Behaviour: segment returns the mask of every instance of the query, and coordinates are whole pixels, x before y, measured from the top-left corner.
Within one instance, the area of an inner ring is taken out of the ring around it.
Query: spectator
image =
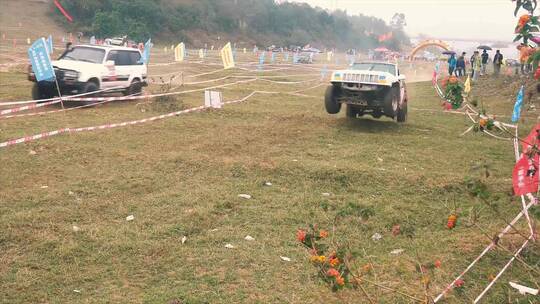
[[[474,62],[476,58],[475,56],[477,52],[476,50],[474,53],[473,51],[473,55],[470,57],[471,71],[471,77],[474,79],[475,74],[474,65],[475,62]]]
[[[449,74],[450,76],[453,75],[454,71],[456,68],[457,60],[456,62],[455,54],[451,54],[450,58],[448,59],[449,69]]]
[[[475,82],[477,81],[479,76],[480,76],[480,73],[482,65],[482,60],[478,51],[475,51],[472,57],[471,58],[472,76],[472,80]]]
[[[481,56],[481,64],[482,62],[481,70],[481,75],[486,75],[487,73],[487,64],[489,60],[489,54],[486,52],[488,51],[484,49]]]
[[[467,75],[466,74],[466,68],[465,57],[466,53],[464,51],[461,56],[457,58],[457,63],[456,68],[457,66],[456,75],[457,76],[459,77]]]
[[[496,77],[497,76],[500,74],[501,66],[503,62],[503,56],[500,52],[500,50],[497,50],[493,60],[494,69],[494,73]]]

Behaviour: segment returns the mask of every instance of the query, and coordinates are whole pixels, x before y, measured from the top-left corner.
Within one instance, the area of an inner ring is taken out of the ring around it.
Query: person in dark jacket
[[[489,53],[488,55],[487,50],[484,49],[481,55],[481,75],[486,75],[487,73],[487,64],[489,60]]]
[[[448,59],[449,69],[449,75],[452,76],[456,67],[456,62],[455,54],[451,54],[450,58]]]
[[[498,76],[500,74],[501,66],[503,62],[503,56],[500,52],[500,50],[497,50],[493,60],[494,68],[494,72],[495,76]]]
[[[465,57],[466,53],[464,51],[460,57],[458,57],[456,67],[456,76],[460,77],[466,75],[466,68]]]
[[[475,72],[474,68],[471,68],[474,67],[475,61],[476,56],[475,58],[475,56],[476,52],[474,52],[470,59],[471,69],[471,78],[474,78],[475,74]]]

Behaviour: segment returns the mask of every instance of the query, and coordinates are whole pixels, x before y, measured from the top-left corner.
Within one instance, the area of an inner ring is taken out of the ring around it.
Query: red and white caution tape
[[[22,101],[6,102],[0,102],[0,106],[21,105],[19,104],[41,103],[45,103],[51,101],[57,101],[56,103],[60,102],[60,97],[56,97],[54,98],[35,100]],[[92,92],[83,93],[69,96],[70,97],[79,97],[84,96],[101,93],[113,90],[121,89],[121,87],[113,87],[115,88],[110,88],[96,91]],[[16,110],[11,112],[7,112],[4,114],[7,114],[15,112],[24,111],[22,110]],[[48,103],[50,104],[45,104],[47,105],[54,104],[52,103]],[[64,101],[68,98],[63,98]],[[3,115],[1,111],[0,115]],[[6,109],[9,110],[14,110],[12,109]],[[25,109],[23,110],[27,110],[29,109]]]
[[[56,110],[37,112],[27,113],[23,114],[11,115],[0,116],[0,119],[5,119],[23,117],[35,116],[39,116],[48,114],[64,112],[70,111],[83,108],[96,106],[110,102],[111,100],[104,100],[104,101],[92,103],[87,104],[79,106],[60,109]],[[134,95],[128,95],[130,96],[134,96],[138,94],[132,94]]]
[[[65,128],[15,139],[0,143],[0,148],[4,148],[10,146],[37,140],[65,133],[73,133],[98,130],[109,129],[145,123],[192,112],[200,111],[209,107],[204,106],[201,106],[192,108],[143,119],[118,123],[106,124],[97,126],[74,128]],[[254,91],[241,99],[239,99],[222,103],[225,105],[242,102],[247,100],[256,94],[288,94],[297,95],[293,92],[262,91]],[[248,81],[240,81],[243,82],[249,82],[257,79],[253,79]],[[201,91],[199,90],[191,90],[194,91]],[[204,90],[211,88],[201,89]],[[240,83],[238,82],[233,84]]]

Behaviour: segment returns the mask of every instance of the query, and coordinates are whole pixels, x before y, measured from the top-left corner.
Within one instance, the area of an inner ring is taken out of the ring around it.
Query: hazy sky
[[[422,33],[435,37],[448,38],[489,39],[508,41],[514,39],[513,30],[518,19],[513,16],[514,4],[509,0],[288,0],[298,2],[305,2],[311,5],[331,9],[337,8],[346,10],[350,14],[356,14],[360,13],[378,17],[388,22],[396,12],[405,13],[407,21],[406,32],[413,36]]]

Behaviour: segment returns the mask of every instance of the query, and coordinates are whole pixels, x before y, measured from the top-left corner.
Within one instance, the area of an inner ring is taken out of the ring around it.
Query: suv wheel
[[[39,84],[38,83],[34,83],[32,87],[32,92],[31,90],[32,98],[33,100],[37,100],[48,99],[52,98],[55,96],[51,91],[50,89],[40,88]]]
[[[337,103],[337,97],[339,97],[340,92],[340,88],[336,86],[332,85],[331,85],[327,87],[325,95],[325,106],[327,113],[332,114],[336,114],[340,112],[341,107],[341,103]]]
[[[95,83],[90,81],[85,84],[82,89],[82,93],[87,93],[94,92],[99,90],[98,85]],[[86,101],[82,103],[84,104],[82,105],[88,105],[93,104],[96,102],[90,101]],[[91,93],[90,95],[83,97],[91,97]]]
[[[140,94],[142,91],[142,84],[138,79],[134,79],[131,83],[129,87],[123,92],[125,96],[137,94]]]

